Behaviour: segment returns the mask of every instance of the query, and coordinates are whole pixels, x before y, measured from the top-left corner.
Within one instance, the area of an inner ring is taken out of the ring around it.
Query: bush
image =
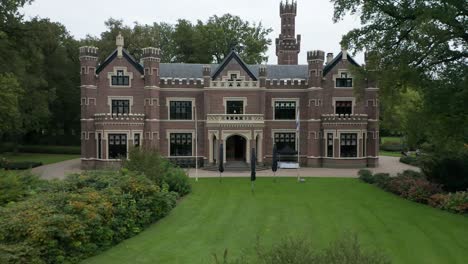
[[[59,146],[39,145],[23,145],[18,147],[18,151],[22,153],[34,153],[55,154],[67,154],[80,155],[81,153],[81,147],[79,146]]]
[[[372,173],[370,170],[362,169],[358,171],[359,179],[363,181],[364,182],[371,184],[375,182],[374,181]]]
[[[106,172],[90,172],[82,174],[71,175],[65,181],[55,181],[46,186],[44,191],[24,201],[0,209],[0,250],[9,252],[5,263],[70,263],[78,262],[142,231],[145,227],[168,214],[175,205],[177,194],[168,191],[167,186],[160,188],[144,176],[133,173],[108,171]],[[28,256],[24,257],[24,249],[28,249]]]
[[[441,153],[437,154],[433,153],[424,157],[421,161],[421,169],[430,181],[443,185],[444,190],[449,192],[464,191],[468,189],[468,150],[465,150],[462,154]]]
[[[227,252],[225,249],[222,262],[214,253],[214,264],[242,264],[252,263],[271,264],[387,264],[391,263],[385,256],[375,251],[364,251],[361,247],[356,235],[352,235],[346,234],[321,251],[315,250],[308,239],[291,237],[282,240],[278,243],[274,244],[270,249],[264,249],[257,241],[256,250],[256,254],[250,262],[245,256],[233,261],[228,261]]]
[[[390,141],[386,142],[385,142],[380,145],[380,150],[386,151],[399,152],[404,150],[404,146],[399,142],[395,142]]]
[[[397,174],[398,177],[406,177],[418,179],[425,179],[425,175],[420,172],[412,170],[405,170],[402,172]]]
[[[40,180],[39,177],[28,172],[24,173],[11,172],[2,170],[0,170],[0,206],[13,202],[19,201],[31,195],[36,193],[45,183],[45,181]]]
[[[414,166],[419,166],[419,159],[417,157],[411,156],[405,156],[401,157],[399,161],[402,163],[403,163]]]
[[[391,179],[390,174],[386,173],[376,173],[378,174],[374,174],[373,179],[375,185],[387,191],[388,185]]]
[[[19,162],[12,162],[5,160],[1,162],[0,163],[0,169],[11,170],[26,170],[34,168],[43,165],[42,162],[23,161]]]
[[[155,150],[146,150],[138,148],[130,149],[129,159],[125,161],[123,167],[127,169],[144,175],[160,186],[166,183],[169,185],[169,190],[176,192],[181,196],[183,196],[191,192],[191,185],[188,176],[182,169],[175,167],[168,160],[164,158]]]
[[[446,194],[437,194],[430,197],[429,203],[431,206],[456,213],[464,214],[468,214],[468,190],[463,192],[459,192]]]
[[[396,194],[404,198],[414,201],[422,203],[427,203],[432,195],[442,192],[441,186],[430,182],[425,179],[406,175],[400,175],[399,177],[393,178],[389,181],[387,186],[387,190]]]

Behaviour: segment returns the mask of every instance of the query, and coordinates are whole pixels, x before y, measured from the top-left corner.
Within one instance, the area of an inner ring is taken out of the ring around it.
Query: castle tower
[[[320,50],[312,50],[314,51],[309,51],[307,54],[308,65],[309,77],[308,81],[309,85],[309,87],[321,87],[321,84],[323,72],[325,56],[325,52]]]
[[[300,49],[301,35],[295,36],[295,20],[297,13],[297,2],[293,0],[290,4],[288,0],[285,2],[287,3],[281,2],[280,6],[281,28],[281,33],[276,40],[276,54],[278,58],[278,65],[298,65],[298,54],[300,53]]]

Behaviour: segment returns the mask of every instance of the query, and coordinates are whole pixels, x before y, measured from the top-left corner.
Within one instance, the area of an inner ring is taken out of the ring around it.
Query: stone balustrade
[[[259,87],[258,81],[211,81],[210,87],[213,88],[254,88]]]
[[[98,113],[94,115],[95,122],[96,121],[144,121],[145,117],[145,114],[139,113],[120,114],[104,113]]]
[[[353,114],[349,115],[343,114],[323,114],[321,117],[323,122],[343,122],[358,121],[362,121],[367,122],[368,120],[368,115],[366,114]]]
[[[207,125],[210,127],[220,126],[221,127],[262,127],[264,124],[264,114],[207,114]]]

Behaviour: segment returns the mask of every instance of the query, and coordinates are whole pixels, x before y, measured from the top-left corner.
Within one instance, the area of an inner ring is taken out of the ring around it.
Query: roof
[[[326,76],[336,65],[340,61],[341,61],[343,54],[343,52],[340,52],[332,61],[325,66],[323,72],[323,76]],[[352,64],[358,67],[360,67],[360,66],[347,52],[347,60]]]
[[[195,64],[173,63],[160,63],[160,74],[161,78],[203,78],[203,67],[206,64]],[[308,79],[308,65],[265,65],[267,69],[268,78],[273,79]],[[258,79],[258,72],[261,65],[257,64],[258,65],[246,65],[250,72]],[[220,67],[220,64],[211,64],[211,71],[214,72]]]
[[[212,78],[213,80],[217,78],[218,76],[224,69],[229,63],[232,60],[236,60],[241,67],[242,67],[244,71],[246,71],[249,76],[255,81],[257,80],[257,76],[249,69],[245,63],[233,49],[223,60],[220,65],[214,73],[213,75],[212,73]]]
[[[123,50],[123,57],[129,61],[143,76],[144,72],[144,69],[142,65],[137,62],[133,56],[124,49]],[[116,48],[97,68],[96,70],[96,74],[98,74],[109,64],[117,57],[117,54],[118,52]]]

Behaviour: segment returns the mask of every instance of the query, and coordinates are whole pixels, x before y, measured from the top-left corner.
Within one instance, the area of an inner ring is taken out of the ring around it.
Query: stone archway
[[[244,137],[237,135],[233,135],[229,137],[228,137],[226,141],[226,160],[227,162],[234,161],[241,161],[245,162],[247,157],[247,141]]]

